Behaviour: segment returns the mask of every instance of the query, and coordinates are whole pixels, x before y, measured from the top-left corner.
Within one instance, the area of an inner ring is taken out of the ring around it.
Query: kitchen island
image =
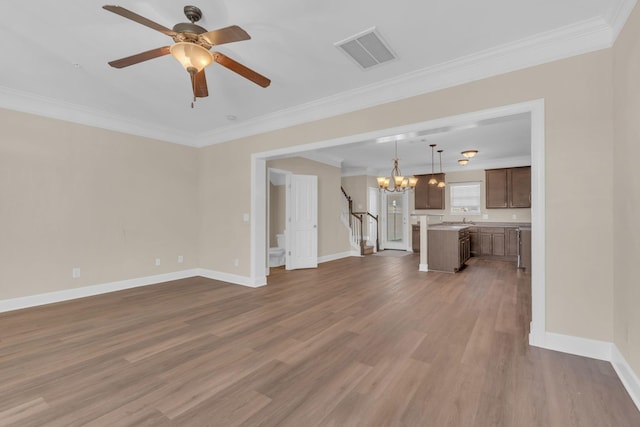
[[[516,263],[521,255],[530,253],[530,239],[521,239],[521,229],[530,231],[530,223],[513,223],[481,222],[475,223],[444,222],[428,226],[428,270],[455,272],[460,271],[471,256],[503,260]],[[530,269],[530,260],[527,265],[517,265]]]

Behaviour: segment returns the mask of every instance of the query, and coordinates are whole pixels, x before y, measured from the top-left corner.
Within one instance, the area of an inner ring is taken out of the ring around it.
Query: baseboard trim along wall
[[[318,263],[323,263],[340,259],[347,258],[353,256],[360,256],[359,253],[352,251],[346,251],[348,252],[344,252],[325,256],[319,257],[318,258]],[[356,255],[353,254],[355,253]]]
[[[198,276],[198,269],[193,269],[175,272],[119,281],[70,289],[4,300],[0,300],[0,312],[5,312],[59,302],[86,297],[127,289],[156,284],[164,282]]]
[[[267,284],[266,276],[253,279],[251,277],[243,276],[211,270],[206,269],[198,268],[195,275],[200,276],[211,279],[244,286],[255,288],[263,286]]]
[[[612,358],[611,362],[617,374],[631,398],[640,411],[640,380],[634,372],[616,345],[612,345]]]
[[[612,344],[608,342],[554,333],[546,332],[544,342],[543,348],[596,359],[600,360],[611,361],[612,349],[611,351]]]
[[[616,345],[610,342],[588,339],[548,332],[544,336],[544,344],[538,346],[547,349],[596,359],[610,362],[626,390],[638,409],[640,411],[640,381]]]

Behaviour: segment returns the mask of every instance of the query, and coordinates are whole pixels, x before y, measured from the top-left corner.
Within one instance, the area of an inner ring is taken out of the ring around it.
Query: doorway
[[[382,227],[383,231],[382,235],[383,249],[408,250],[408,192],[404,193],[383,193],[382,198]]]
[[[530,344],[544,348],[546,333],[546,289],[545,274],[546,270],[545,247],[546,242],[545,211],[545,128],[544,99],[530,101],[451,116],[386,129],[382,129],[360,134],[356,134],[263,152],[251,154],[251,241],[250,277],[241,282],[255,287],[265,285],[266,219],[266,160],[275,158],[300,154],[312,149],[350,144],[385,136],[416,132],[427,132],[432,129],[474,123],[478,121],[524,113],[531,114],[531,157],[532,187],[531,192],[532,202],[531,223],[536,232],[532,239],[532,257],[533,261],[531,281],[532,294],[531,301],[532,320],[529,336]]]

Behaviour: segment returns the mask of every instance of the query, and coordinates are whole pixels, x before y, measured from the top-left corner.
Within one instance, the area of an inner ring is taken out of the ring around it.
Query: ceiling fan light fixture
[[[478,150],[466,150],[460,153],[466,158],[471,158],[475,156],[478,152]]]
[[[188,42],[178,42],[169,47],[172,55],[190,74],[199,72],[212,63],[214,58],[210,51],[203,47],[194,43]]]

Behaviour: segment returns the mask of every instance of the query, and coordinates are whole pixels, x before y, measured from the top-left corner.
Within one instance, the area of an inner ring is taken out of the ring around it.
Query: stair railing
[[[360,255],[364,255],[366,243],[364,236],[364,220],[365,215],[371,217],[375,222],[375,233],[376,251],[379,251],[379,232],[378,215],[372,215],[369,211],[363,212],[354,212],[352,199],[347,194],[342,186],[341,190],[348,203],[349,215],[349,226],[351,230],[351,241],[360,248]]]

